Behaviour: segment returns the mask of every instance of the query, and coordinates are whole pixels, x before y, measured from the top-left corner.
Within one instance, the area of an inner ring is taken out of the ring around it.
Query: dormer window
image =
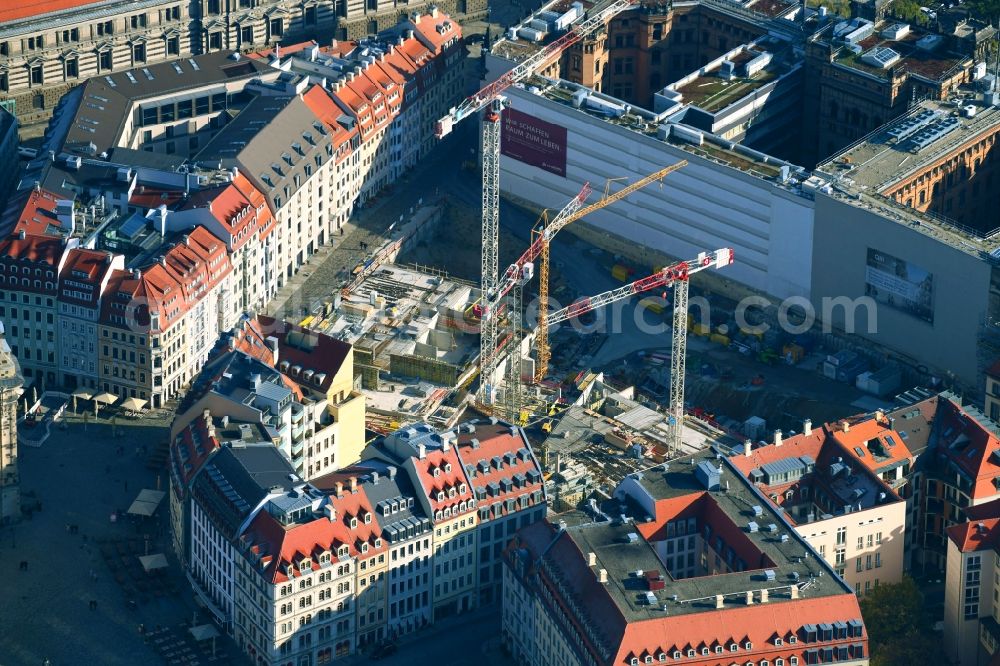
[[[446,473],[450,473],[452,469],[452,465],[450,463],[446,463],[444,466],[444,469]]]
[[[730,650],[731,652],[735,652],[738,651],[738,646],[735,642],[730,644]]]
[[[357,528],[358,523],[356,517],[352,517],[350,520],[349,524],[352,529]]]
[[[367,553],[368,551],[368,545],[366,542],[362,542],[361,545],[361,552],[363,553]]]
[[[453,499],[456,495],[456,488],[452,487],[448,489],[448,497]]]
[[[347,557],[349,553],[349,548],[345,545],[343,545],[338,548],[338,557]]]
[[[782,638],[778,637],[776,637],[774,641],[775,646],[780,646],[784,643],[783,642]]]
[[[752,643],[748,641],[744,644],[744,648],[749,651],[752,650],[753,645],[752,644]]]
[[[464,495],[467,491],[467,487],[465,483],[461,483],[459,487],[459,492]]]
[[[366,524],[370,524],[372,520],[370,512],[366,512],[364,515],[364,523]]]
[[[440,475],[440,468],[435,467],[432,473],[433,477],[438,478]]]
[[[382,547],[382,542],[381,538],[376,538],[375,541],[375,548],[377,549]]]

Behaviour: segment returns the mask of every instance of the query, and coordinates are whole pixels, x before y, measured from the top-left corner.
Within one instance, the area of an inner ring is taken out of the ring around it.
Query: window
[[[166,51],[167,55],[179,55],[179,36],[173,36],[166,39]]]
[[[222,49],[222,35],[221,31],[217,31],[209,34],[209,43],[208,45],[210,50],[218,50]]]
[[[316,6],[311,6],[304,9],[304,21],[306,25],[314,25],[316,22]]]
[[[846,527],[841,527],[837,529],[836,542],[837,545],[842,545],[846,544]]]
[[[42,85],[44,82],[43,68],[41,64],[37,65],[30,66],[30,81],[31,85]]]
[[[111,71],[113,67],[113,54],[111,50],[106,50],[99,53],[98,59],[99,63],[99,72]]]
[[[65,78],[69,79],[72,78],[77,78],[79,75],[79,67],[78,58],[69,58],[65,61],[64,68]]]
[[[271,38],[280,37],[283,35],[283,20],[279,18],[275,19],[271,19],[269,23],[269,29]]]
[[[132,48],[133,61],[137,63],[145,62],[146,58],[146,51],[144,43],[135,43]]]
[[[252,44],[254,40],[253,30],[253,26],[245,26],[240,28],[240,40],[242,45]]]

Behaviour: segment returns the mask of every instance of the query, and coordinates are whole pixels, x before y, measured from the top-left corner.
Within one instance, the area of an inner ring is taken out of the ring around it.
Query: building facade
[[[949,527],[947,531],[947,557],[945,570],[944,635],[945,654],[951,663],[961,666],[990,663],[1000,649],[1000,605],[997,600],[1000,590],[1000,558],[1000,503],[995,501],[969,509],[970,521]]]
[[[598,664],[635,666],[680,660],[701,666],[722,663],[793,665],[835,662],[860,665],[868,663],[867,636],[856,596],[821,557],[801,558],[801,551],[815,552],[735,468],[710,453],[692,461],[679,461],[666,469],[660,466],[629,475],[614,491],[613,499],[587,514],[573,511],[562,514],[560,524],[536,523],[519,531],[505,557],[501,638],[520,662],[541,665]],[[782,537],[769,536],[769,529],[755,530],[754,509],[761,525],[774,524]]]
[[[356,39],[393,27],[402,13],[394,2],[335,2],[328,0],[196,0],[187,3],[174,0],[149,0],[137,6],[125,0],[72,0],[52,9],[13,5],[0,9],[0,95],[23,125],[44,122],[63,95],[87,79],[165,62],[176,62],[196,55],[224,51],[247,52],[306,37],[326,41],[331,37]],[[486,0],[447,0],[440,4],[443,11],[483,15],[486,10]],[[429,5],[423,2],[406,4],[405,11],[420,10]]]
[[[18,462],[17,414],[18,403],[23,385],[16,356],[12,351],[4,336],[0,336],[0,521],[4,524],[21,520]]]
[[[896,583],[902,580],[905,562],[905,543],[907,504],[892,487],[866,465],[865,461],[897,460],[904,465],[912,461],[900,435],[891,430],[883,415],[814,429],[807,421],[802,433],[786,438],[777,430],[772,444],[754,449],[747,444],[744,453],[731,458],[733,465],[758,487],[773,505],[780,508],[799,534],[835,569],[840,577],[859,595],[867,594],[881,583]]]

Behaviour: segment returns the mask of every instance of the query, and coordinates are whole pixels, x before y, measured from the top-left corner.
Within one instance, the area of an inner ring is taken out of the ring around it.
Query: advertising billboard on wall
[[[868,248],[866,270],[866,294],[878,303],[887,305],[930,323],[934,321],[933,300],[933,274],[916,265],[879,250]]]
[[[565,127],[544,121],[509,107],[502,115],[501,153],[524,163],[564,177],[566,176],[566,159],[567,131]]]

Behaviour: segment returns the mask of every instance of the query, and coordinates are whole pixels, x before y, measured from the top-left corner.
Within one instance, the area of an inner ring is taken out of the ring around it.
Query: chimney
[[[339,498],[342,495],[343,491],[343,483],[339,481],[335,483],[335,496]]]
[[[716,609],[720,609],[724,608],[724,596],[720,594],[721,595],[716,595]]]
[[[761,589],[760,592],[760,603],[763,604],[768,603],[769,599],[769,594],[767,589]]]
[[[330,522],[335,522],[336,518],[336,509],[331,503],[326,503],[323,508],[324,514]]]
[[[424,444],[419,444],[418,447],[418,458],[422,460],[426,458],[426,448]]]
[[[608,582],[607,573],[607,569],[600,569],[598,573],[598,579],[600,583],[605,584]]]
[[[752,590],[748,590],[746,593],[746,605],[753,605],[754,603],[754,594]]]
[[[21,240],[25,240],[26,236],[26,232],[24,229],[20,229],[18,234],[18,238]]]
[[[843,433],[848,433],[850,429],[850,423],[846,420],[842,420],[841,423],[841,428]]]
[[[774,431],[774,446],[779,447],[783,444],[782,432],[779,428]]]
[[[438,17],[438,9],[436,5],[431,5],[430,10],[430,15],[433,19]]]
[[[875,413],[875,419],[877,424],[884,425],[887,423],[885,412],[882,410],[877,410]]]
[[[803,434],[806,436],[810,436],[812,433],[812,424],[811,419],[805,419],[803,422]]]
[[[229,423],[229,417],[228,415],[224,415],[221,420],[221,426],[224,428],[228,427]]]
[[[373,471],[371,474],[372,479],[372,483],[373,485],[377,485],[379,480],[379,475],[377,471]]]
[[[349,487],[352,494],[357,492],[357,478],[353,476],[349,480]]]
[[[744,443],[744,453],[745,457],[751,457],[752,451],[752,440],[748,438]]]
[[[595,566],[596,564],[596,554],[593,552],[588,552],[588,566]]]
[[[797,585],[794,584],[790,586],[790,598],[794,600],[799,598],[799,589]]]
[[[211,413],[209,409],[204,409],[202,413],[202,415],[206,422],[211,420]]]
[[[396,474],[396,467],[394,466],[389,466],[387,469],[389,479],[394,481]]]

